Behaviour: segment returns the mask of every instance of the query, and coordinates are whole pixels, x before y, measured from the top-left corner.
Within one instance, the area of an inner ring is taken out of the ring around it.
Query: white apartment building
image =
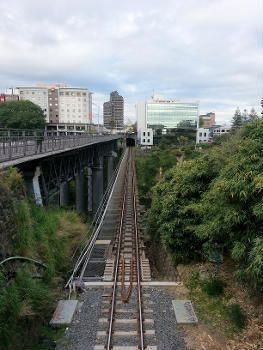
[[[18,87],[17,89],[20,101],[21,100],[28,100],[36,104],[41,107],[42,111],[43,110],[46,117],[46,122],[49,122],[49,111],[48,96],[48,92],[46,88],[35,87]]]
[[[46,121],[53,124],[64,123],[69,123],[90,124],[92,121],[92,94],[87,88],[73,88],[63,84],[37,84],[37,87],[18,87],[17,89],[21,100],[29,100],[42,108],[46,116]]]
[[[207,128],[198,128],[196,132],[196,144],[203,143],[207,143],[211,139],[210,134],[210,130]]]
[[[231,129],[230,127],[222,126],[218,126],[220,127],[213,128],[213,136],[218,135],[222,135],[226,133],[228,133],[232,130]]]
[[[148,128],[142,128],[140,131],[140,142],[141,146],[153,146],[153,130]]]

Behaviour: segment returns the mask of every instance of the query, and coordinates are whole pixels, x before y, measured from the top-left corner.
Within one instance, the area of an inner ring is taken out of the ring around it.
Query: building
[[[231,130],[231,128],[230,127],[222,126],[213,126],[215,127],[211,128],[211,131],[213,136],[217,135],[221,136],[222,135],[230,132]]]
[[[189,127],[193,128],[197,127],[198,117],[198,113],[199,107],[198,102],[183,102],[172,100],[166,99],[162,96],[154,93],[151,99],[149,100],[137,102],[136,107],[136,114],[138,135],[140,135],[140,131],[143,129],[151,128],[154,130],[161,129],[164,134],[169,130],[174,129],[180,127]]]
[[[90,124],[92,120],[92,93],[86,88],[73,88],[63,84],[37,84],[37,87],[19,87],[17,88],[20,100],[28,100],[40,106],[45,114],[47,123],[55,124],[64,123],[69,123]]]
[[[144,129],[141,129],[140,132],[140,142],[141,146],[153,146],[153,130],[148,128]]]
[[[211,142],[211,137],[209,128],[198,128],[196,134],[196,144],[203,143]]]
[[[196,144],[202,143],[211,142],[213,141],[213,137],[216,135],[220,136],[224,134],[229,133],[231,130],[231,128],[229,127],[218,125],[213,125],[209,128],[198,128],[196,132]]]
[[[119,95],[117,91],[114,91],[110,93],[110,101],[104,103],[103,106],[103,110],[104,126],[109,129],[113,129],[114,128],[120,130],[118,129],[123,129],[124,125],[124,101],[123,97]]]
[[[209,128],[215,125],[215,113],[211,112],[208,113],[204,115],[200,115],[199,118],[199,126],[202,128]]]
[[[19,99],[18,91],[15,89],[9,88],[11,89],[6,89],[5,93],[0,93],[0,103],[11,101],[18,101]]]

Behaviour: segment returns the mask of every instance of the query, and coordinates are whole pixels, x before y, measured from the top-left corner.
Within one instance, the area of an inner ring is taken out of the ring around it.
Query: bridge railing
[[[112,136],[82,134],[77,135],[55,136],[42,131],[36,131],[27,133],[22,131],[16,133],[15,134],[13,130],[12,133],[0,128],[0,162],[4,162],[28,156],[43,154],[54,151],[64,150],[68,149],[93,143],[94,141],[102,139],[106,141],[111,139],[114,137]]]

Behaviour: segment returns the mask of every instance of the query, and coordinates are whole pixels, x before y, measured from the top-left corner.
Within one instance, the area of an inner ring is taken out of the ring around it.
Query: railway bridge
[[[75,135],[59,136],[41,131],[13,130],[0,129],[0,169],[6,168],[10,166],[14,166],[18,168],[23,175],[27,191],[39,205],[48,205],[52,203],[67,206],[70,202],[70,197],[74,198],[76,204],[76,208],[79,213],[89,212],[95,214],[103,197],[106,188],[111,178],[119,156],[125,146],[125,137],[122,135],[97,135],[81,134]],[[74,185],[69,185],[73,179]]]

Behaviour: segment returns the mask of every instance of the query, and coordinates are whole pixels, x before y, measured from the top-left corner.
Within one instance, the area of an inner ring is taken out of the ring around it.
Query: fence
[[[28,156],[43,154],[50,152],[69,149],[80,146],[88,145],[100,140],[103,141],[107,141],[119,138],[119,136],[113,136],[95,135],[85,134],[61,136],[56,136],[52,131],[34,130],[0,129],[0,163]]]

